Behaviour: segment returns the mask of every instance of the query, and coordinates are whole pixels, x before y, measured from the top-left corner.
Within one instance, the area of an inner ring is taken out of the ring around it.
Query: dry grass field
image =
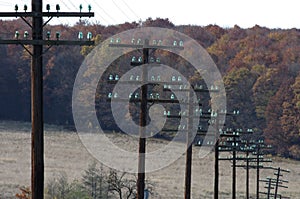
[[[0,199],[12,198],[18,191],[19,186],[30,186],[30,124],[26,123],[10,122],[0,122]],[[65,131],[62,128],[53,126],[46,126],[45,131],[45,182],[61,172],[65,172],[69,180],[80,179],[84,171],[94,159],[87,151],[81,142],[76,133]],[[183,198],[184,182],[185,156],[181,156],[176,162],[161,170],[146,175],[148,179],[155,183],[155,188],[154,193],[151,198],[171,199]],[[193,156],[192,198],[213,198],[213,178],[214,174],[213,165],[213,153],[202,159],[197,156],[199,148],[194,147]],[[290,169],[291,172],[284,177],[289,180],[288,189],[284,190],[279,190],[283,195],[288,196],[294,199],[300,198],[300,162],[277,158],[273,158],[272,166],[280,167]],[[230,162],[220,162],[220,198],[231,198],[231,175]],[[245,170],[241,169],[237,169],[237,198],[244,198],[245,192]],[[137,147],[135,142],[131,142],[127,135],[108,134],[111,138],[119,144],[133,149]],[[148,139],[147,146],[149,149],[157,147],[165,142],[161,140]],[[253,199],[255,192],[255,172],[251,170],[250,189]],[[271,171],[264,170],[260,173],[263,178],[273,175]]]

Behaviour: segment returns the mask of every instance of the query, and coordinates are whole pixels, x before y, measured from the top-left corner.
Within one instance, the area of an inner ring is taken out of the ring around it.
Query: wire
[[[105,23],[110,24],[110,22],[106,20],[103,16],[100,15],[102,14],[98,14],[100,13],[96,11],[96,15],[100,17]]]
[[[108,24],[110,24],[100,13],[96,10],[95,12],[97,17],[98,15],[101,19],[103,21]]]
[[[56,23],[55,22],[55,21],[62,25],[69,25],[74,24],[70,22],[69,18],[66,17],[64,18],[57,17],[56,19],[56,17],[54,18],[50,21],[50,24],[52,20],[52,25],[54,20],[54,24],[58,24]],[[56,4],[55,2],[50,2],[52,3],[49,3],[51,7],[55,8]],[[62,2],[67,8],[68,10],[69,8],[69,6],[63,2]]]
[[[71,10],[69,6],[63,1],[61,1],[68,10]]]
[[[104,9],[98,4],[96,0],[93,1],[98,8],[109,18],[111,18],[109,19],[115,23],[117,23],[115,19],[106,12],[105,9]],[[106,19],[105,21],[107,22]],[[110,24],[109,22],[108,24]]]
[[[50,2],[52,3],[46,3],[44,4],[48,4],[52,7],[50,8],[55,8],[56,5],[58,5],[54,2]],[[70,10],[70,8],[65,2],[61,1],[64,6],[68,9]]]
[[[120,0],[124,3],[122,4],[126,4],[125,5],[135,16],[139,21],[140,17],[140,16],[136,14],[137,13],[133,11],[135,10],[131,9],[131,8],[124,0]]]
[[[12,4],[4,1],[0,1],[0,5],[3,6],[12,6]]]
[[[63,1],[61,1],[66,7],[67,9],[71,10],[71,9],[68,5],[68,4]],[[68,2],[73,6],[71,7],[75,8],[75,11],[77,9],[75,5],[74,5],[72,1],[68,0]],[[67,19],[69,18],[67,17],[63,19],[65,20],[65,22],[66,20],[69,25],[74,24],[74,21],[73,23],[69,23],[71,22]],[[59,18],[58,21],[62,24],[63,24],[61,20]]]
[[[95,11],[96,16],[98,16],[102,19],[100,20],[103,20],[105,23],[110,24],[103,16],[104,15],[100,14],[100,13],[96,8]],[[88,0],[84,0],[86,4],[90,4],[86,1]],[[96,2],[95,1],[95,3],[96,3]]]
[[[79,8],[80,7],[77,8],[72,1],[68,0],[68,2],[72,5],[75,10]]]
[[[131,20],[125,12],[116,4],[114,0],[112,0],[113,4],[119,9],[124,16],[126,16],[129,21],[131,21]]]
[[[96,11],[97,17],[98,15],[101,19],[102,20],[107,23],[109,24],[109,22],[99,13],[98,12],[96,9],[95,13]],[[77,8],[71,0],[68,0],[68,1],[72,6],[73,8],[77,9],[80,7]],[[67,5],[65,4],[67,3],[63,2],[64,5]],[[85,0],[85,1],[87,4],[89,3]],[[68,9],[70,9],[69,7]]]
[[[22,5],[22,6],[26,4],[26,5],[30,5],[31,2],[28,0],[21,0],[21,2],[15,3],[21,5]],[[20,3],[21,4],[19,4],[19,3]]]
[[[95,13],[100,20],[109,25],[110,24],[112,24],[117,23],[115,19],[104,9],[98,4],[101,4],[96,1],[98,0],[92,0],[92,3],[94,3],[98,9],[95,9]],[[75,10],[79,10],[79,5],[77,6],[71,1],[73,0],[61,0],[63,1],[59,1],[66,9],[70,10],[75,9]],[[17,1],[15,0],[11,1],[5,0],[0,0],[0,6],[5,7],[11,7],[13,11],[15,5],[14,1]],[[56,23],[67,24],[73,24],[76,23],[72,20],[69,20],[69,18],[64,18],[63,20],[60,18],[55,18],[55,25]],[[18,0],[17,3],[18,4],[22,6],[22,5],[27,4],[27,5],[31,3],[30,2],[29,0]],[[50,3],[51,7],[55,7],[57,1],[43,0],[45,1],[44,4]],[[88,1],[86,0],[83,1],[86,2],[88,5]]]

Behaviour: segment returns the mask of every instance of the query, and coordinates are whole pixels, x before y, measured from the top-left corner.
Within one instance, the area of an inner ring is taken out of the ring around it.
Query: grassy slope
[[[9,122],[0,122],[0,198],[10,198],[18,191],[18,187],[25,185],[30,185],[30,125],[21,123]],[[76,133],[66,132],[62,133],[64,130],[51,126],[47,126],[45,137],[45,174],[46,180],[63,171],[66,172],[70,180],[76,179],[80,179],[83,172],[93,160],[80,141]],[[158,171],[148,174],[146,176],[156,183],[155,194],[154,198],[183,198],[184,182],[185,156],[183,156],[168,167]],[[194,147],[192,188],[193,198],[212,198],[213,192],[213,153],[202,159],[197,156],[199,149]],[[274,158],[275,162],[271,165],[290,169],[292,172],[285,177],[290,181],[288,190],[281,190],[292,198],[300,198],[300,192],[299,188],[300,182],[300,162],[278,158]],[[222,162],[220,165],[220,191],[222,194],[222,198],[230,198],[231,182],[230,162]],[[242,169],[238,169],[237,178],[237,182],[238,198],[243,198],[245,187],[245,171]],[[110,136],[114,138],[114,142],[132,149],[136,148],[136,142],[131,142],[129,138],[124,135],[120,136],[112,133]],[[164,141],[150,139],[147,145],[149,150],[156,148],[165,143]],[[251,193],[255,194],[255,172],[251,170],[250,189]],[[272,172],[268,171],[262,171],[261,176],[263,177],[272,176]]]

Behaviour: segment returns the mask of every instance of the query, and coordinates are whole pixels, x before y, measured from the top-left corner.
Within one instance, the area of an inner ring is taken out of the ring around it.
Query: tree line
[[[273,145],[274,149],[273,153],[286,157],[300,159],[300,110],[300,29],[271,29],[257,25],[251,28],[245,29],[235,26],[231,28],[223,28],[216,25],[201,26],[187,25],[176,26],[167,19],[149,19],[143,22],[143,26],[151,26],[169,28],[184,33],[197,41],[206,49],[213,59],[221,72],[226,89],[228,108],[234,110],[239,110],[241,114],[232,124],[246,128],[253,128],[260,136],[264,136],[269,144]],[[72,110],[72,90],[77,72],[86,55],[91,51],[92,47],[53,46],[44,56],[44,92],[45,122],[55,124],[68,126],[73,125]],[[30,121],[30,55],[19,45],[0,45],[0,105],[1,109],[0,120],[13,120]],[[100,24],[90,24],[86,21],[81,20],[73,25],[47,25],[44,31],[51,31],[52,35],[58,30],[61,34],[61,39],[76,39],[79,31],[92,31],[97,44],[117,33],[138,27],[139,23],[135,22],[109,26],[104,26]],[[15,30],[21,32],[29,29],[20,18],[12,21],[0,21],[0,39],[13,39]],[[112,123],[108,128],[115,128]]]

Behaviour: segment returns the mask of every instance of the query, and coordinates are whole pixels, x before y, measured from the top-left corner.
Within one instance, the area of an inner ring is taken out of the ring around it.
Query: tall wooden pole
[[[146,145],[146,136],[144,131],[143,128],[140,128],[139,148],[138,165],[138,170],[137,191],[137,198],[140,199],[144,199],[145,179],[145,165]],[[140,127],[145,127],[147,122],[147,85],[145,84],[148,78],[147,67],[148,66],[143,66],[142,77],[143,84],[141,88],[141,95],[140,116]],[[148,63],[149,53],[149,48],[143,48],[143,63],[146,64]],[[149,45],[149,40],[145,39],[145,45]]]
[[[139,121],[140,127],[144,127],[147,125],[148,107],[148,101],[147,97],[148,91],[147,85],[148,77],[148,73],[146,64],[150,63],[149,62],[149,50],[152,49],[159,49],[170,48],[183,49],[183,47],[181,46],[167,46],[149,45],[149,39],[145,39],[144,44],[144,45],[135,44],[131,45],[125,44],[109,44],[110,47],[136,48],[137,49],[142,48],[143,50],[143,64],[145,64],[142,69],[142,78],[141,95],[140,114]],[[144,128],[140,128],[139,135],[138,160],[138,168],[137,191],[137,198],[140,199],[144,199],[145,181],[145,167],[146,145],[146,135],[144,131]],[[140,63],[135,63],[131,62],[132,66],[138,66],[142,64]]]
[[[250,196],[249,189],[249,177],[250,179],[249,170],[249,165],[250,167],[249,162],[249,157],[248,159],[249,155],[248,145],[247,143],[246,160],[246,199],[249,199],[249,194]]]
[[[219,136],[219,125],[220,127],[219,120],[219,111],[217,111],[216,125],[215,134],[216,143],[215,144],[215,158],[214,167],[215,171],[214,178],[214,199],[218,199],[219,193],[219,145],[220,141]]]
[[[33,47],[33,53],[31,67],[31,107],[32,129],[32,159],[32,168],[31,172],[32,178],[31,186],[32,192],[32,199],[42,199],[44,192],[44,149],[43,126],[43,82],[42,77],[43,75],[42,62],[43,46],[35,44]],[[43,30],[42,7],[42,0],[32,0],[32,11],[34,15],[32,19],[32,40],[43,40]]]
[[[232,199],[236,199],[236,159],[237,143],[236,136],[233,136],[233,141],[234,145],[233,150],[233,161],[232,165],[233,163],[232,170]]]
[[[31,143],[31,183],[32,199],[42,199],[44,196],[44,148],[43,103],[43,61],[42,57],[43,53],[43,46],[45,45],[49,46],[58,45],[94,45],[94,41],[80,41],[58,40],[43,40],[43,26],[47,24],[54,16],[59,17],[93,17],[95,13],[91,12],[42,12],[43,6],[42,0],[32,0],[31,4],[32,8],[32,12],[0,12],[0,17],[20,17],[32,28],[32,40],[28,39],[0,40],[0,44],[20,44],[29,52],[32,57],[31,66],[31,120],[32,124]],[[25,45],[32,45],[33,47],[32,53]],[[44,24],[43,21],[43,17],[49,17],[48,21]],[[32,18],[32,23],[26,19]]]
[[[268,184],[267,195],[267,199],[270,199],[270,196],[271,192],[270,194],[271,190],[271,186],[272,180],[270,177],[268,180]]]
[[[184,198],[186,199],[190,199],[191,197],[191,185],[192,167],[192,157],[193,135],[192,129],[193,131],[193,102],[193,91],[192,93],[193,88],[190,88],[189,95],[189,110],[188,127],[188,131],[186,137],[186,145],[187,143],[186,155],[185,182],[185,194]]]
[[[192,144],[188,146],[187,145],[186,158],[186,162],[185,179],[185,197],[183,198],[187,199],[190,199],[191,197],[191,181],[192,165]]]
[[[256,195],[257,199],[259,199],[259,185],[260,167],[259,169],[260,163],[260,154],[259,156],[260,152],[260,144],[257,145],[257,151],[256,149],[257,155],[256,153],[257,157],[256,155],[257,162],[255,163],[257,163],[256,168],[256,182],[257,180],[256,185]]]
[[[276,175],[276,181],[275,188],[274,199],[277,199],[277,195],[278,191],[279,181],[281,168],[279,167],[278,167]]]
[[[215,160],[214,165],[215,163],[214,167],[215,171],[214,174],[215,172],[214,181],[214,199],[218,199],[219,191],[219,147],[218,149],[219,145],[219,139],[220,138],[216,137],[217,141],[216,139],[215,148]]]

